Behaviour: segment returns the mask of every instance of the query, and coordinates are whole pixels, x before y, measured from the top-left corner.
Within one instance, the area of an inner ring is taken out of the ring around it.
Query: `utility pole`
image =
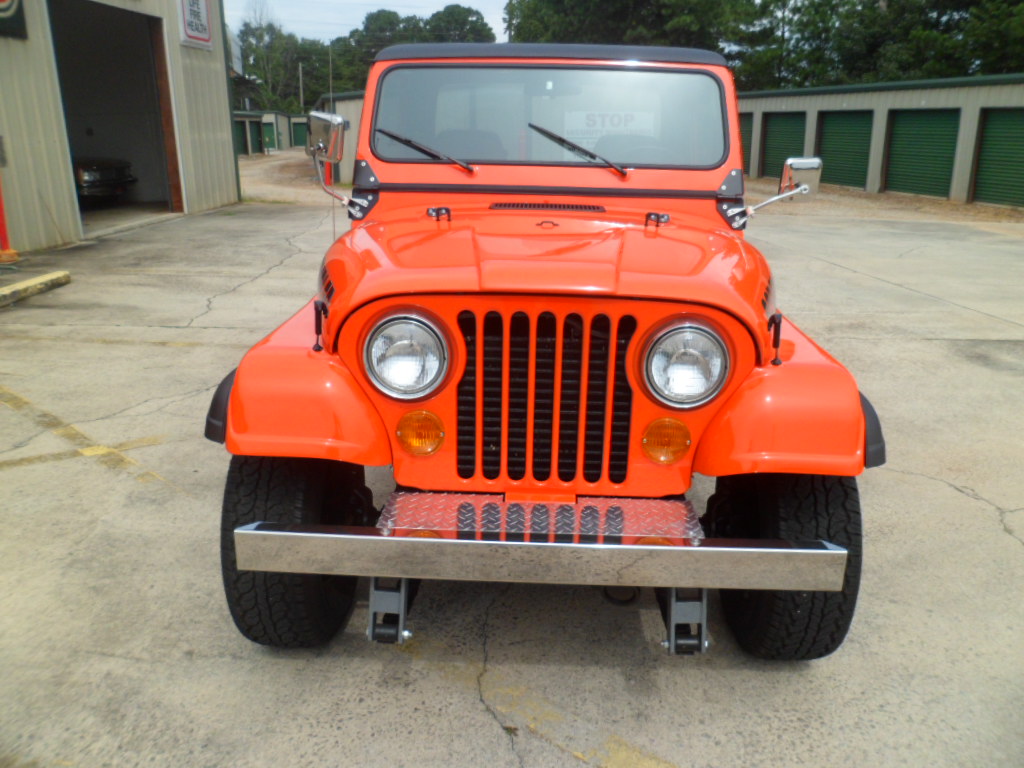
[[[302,63],[300,62],[298,66],[299,83],[300,99],[300,111],[303,112],[305,111],[304,99],[303,82],[303,74]]]

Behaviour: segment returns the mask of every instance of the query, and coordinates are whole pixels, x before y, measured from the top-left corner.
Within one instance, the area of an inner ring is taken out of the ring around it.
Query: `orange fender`
[[[346,365],[327,351],[314,352],[313,311],[311,302],[247,353],[236,372],[228,403],[225,445],[231,453],[240,455],[321,458],[367,465],[389,465],[392,461],[388,435],[380,416]]]
[[[860,474],[865,466],[865,414],[855,380],[850,373],[787,320],[782,328],[781,365],[766,364],[753,370],[747,379],[722,407],[707,427],[695,454],[693,469],[701,474],[719,476],[746,473],[791,473],[851,476]]]

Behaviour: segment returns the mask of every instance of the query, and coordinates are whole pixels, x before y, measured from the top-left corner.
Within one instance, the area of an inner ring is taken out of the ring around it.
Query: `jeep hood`
[[[340,303],[353,309],[379,297],[423,293],[497,293],[568,294],[663,299],[668,298],[713,305],[733,314],[753,328],[764,323],[763,301],[769,274],[759,253],[730,231],[674,223],[643,226],[643,213],[597,219],[542,210],[529,212],[499,213],[457,212],[452,221],[427,219],[421,212],[414,218],[367,224],[341,238],[327,254],[325,266]]]

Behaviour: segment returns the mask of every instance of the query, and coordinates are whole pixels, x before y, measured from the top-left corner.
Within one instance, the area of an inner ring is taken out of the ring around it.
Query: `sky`
[[[363,20],[368,13],[382,9],[393,10],[404,16],[413,15],[425,18],[449,4],[455,3],[480,11],[500,42],[507,40],[502,19],[506,0],[393,0],[377,0],[373,2],[352,2],[348,0],[264,0],[271,16],[284,30],[302,38],[319,39],[326,42],[362,26]],[[236,34],[250,12],[251,0],[224,0],[225,17],[229,28]]]

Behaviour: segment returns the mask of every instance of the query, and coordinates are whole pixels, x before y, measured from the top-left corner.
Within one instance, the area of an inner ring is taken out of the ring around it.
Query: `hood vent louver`
[[[605,212],[604,206],[598,205],[520,202],[500,202],[489,205],[491,210],[567,211],[584,212]]]
[[[321,285],[323,294],[328,302],[332,301],[335,293],[335,289],[333,283],[330,278],[325,265],[321,266],[320,275]]]

